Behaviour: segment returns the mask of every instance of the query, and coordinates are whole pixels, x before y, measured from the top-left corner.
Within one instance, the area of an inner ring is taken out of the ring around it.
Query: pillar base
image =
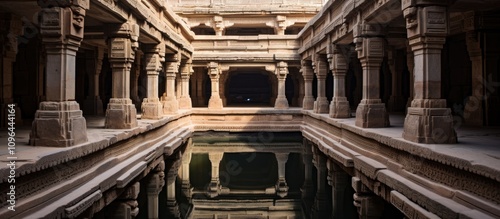
[[[220,183],[218,181],[214,181],[212,180],[208,186],[207,192],[209,197],[212,198],[217,197],[219,195],[221,188]]]
[[[162,101],[161,102],[163,106],[163,114],[174,114],[178,112],[179,107],[178,102],[175,97],[164,97],[166,96],[162,97]]]
[[[276,193],[279,197],[283,198],[288,195],[289,186],[288,188],[286,181],[283,178],[282,180],[278,180],[278,182],[276,184]]]
[[[105,128],[110,129],[128,129],[133,128],[137,126],[136,109],[135,105],[133,105],[131,100],[127,98],[111,98],[106,111]]]
[[[289,107],[288,100],[284,97],[278,97],[275,102],[274,107],[276,109],[288,109]]]
[[[192,101],[190,97],[180,97],[179,102],[179,109],[191,109],[192,107]]]
[[[163,114],[163,106],[161,102],[160,102],[158,98],[144,98],[141,108],[142,114],[141,118],[144,119],[161,119]]]
[[[330,109],[329,116],[332,118],[349,118],[350,116],[350,108],[349,103],[345,97],[341,97],[343,98],[333,98],[332,102],[330,104]]]
[[[304,110],[313,110],[314,108],[314,97],[312,96],[308,97],[304,97],[303,101],[302,106]]]
[[[380,99],[375,101],[379,103],[366,103],[366,100],[362,100],[358,106],[356,112],[356,118],[355,125],[359,127],[366,128],[377,128],[386,127],[390,125],[387,111],[384,104],[380,103]]]
[[[420,143],[435,144],[456,143],[457,139],[455,131],[453,127],[453,118],[451,114],[451,110],[448,108],[428,108],[410,107],[406,116],[404,124],[403,138],[410,141]]]
[[[101,100],[99,96],[88,96],[84,101],[84,109],[83,111],[85,115],[104,115],[103,106],[102,100]]]
[[[190,183],[188,182],[190,181],[184,181],[183,179],[181,186],[181,190],[185,197],[189,200],[191,199],[193,194],[193,189],[195,188],[192,188]]]
[[[223,107],[222,99],[219,98],[211,97],[208,104],[208,109],[222,109]]]
[[[314,103],[314,110],[313,108],[314,113],[323,114],[329,113],[329,103],[326,97],[320,97],[322,98],[317,98],[317,99]]]
[[[52,102],[45,101],[40,103],[39,110],[37,110],[32,126],[32,130],[30,134],[30,144],[36,146],[48,146],[65,147],[75,145],[86,142],[87,140],[86,120],[82,115],[82,111],[80,110],[79,105],[76,101]]]
[[[178,204],[175,199],[173,200],[167,200],[167,209],[170,217],[168,218],[180,218],[180,212]]]

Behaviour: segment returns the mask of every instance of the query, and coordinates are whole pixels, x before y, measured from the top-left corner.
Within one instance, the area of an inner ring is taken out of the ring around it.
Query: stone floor
[[[425,147],[437,153],[444,154],[468,161],[475,165],[481,165],[495,170],[500,174],[500,127],[484,127],[480,128],[468,127],[463,125],[456,128],[458,139],[458,144],[412,144],[418,147]],[[126,138],[131,132],[144,131],[146,127],[154,123],[165,123],[169,117],[164,117],[164,119],[159,121],[147,120],[139,120],[139,127],[131,130],[104,129],[104,117],[86,117],[87,123],[87,129],[89,142],[95,142],[111,138]],[[22,164],[22,161],[28,162],[40,159],[46,155],[63,151],[68,150],[73,147],[65,148],[44,147],[38,146],[36,147],[28,145],[31,126],[26,126],[16,127],[16,155],[18,158],[18,164]],[[371,133],[405,141],[402,137],[404,117],[403,113],[395,115],[390,115],[390,120],[391,126],[386,128],[381,128],[363,129],[367,133]],[[7,131],[3,128],[0,132],[0,145],[3,145],[0,151],[0,161],[4,163],[8,163],[7,136]],[[275,110],[272,108],[238,108],[225,108],[221,111],[242,111],[257,112],[261,110]],[[355,118],[337,119],[335,121],[354,127]],[[205,108],[194,108],[194,112],[210,111]],[[320,114],[325,119],[330,119],[327,114]],[[2,165],[0,169],[7,168],[7,165]],[[298,108],[290,108],[294,110],[301,110]],[[188,113],[186,110],[180,113]]]

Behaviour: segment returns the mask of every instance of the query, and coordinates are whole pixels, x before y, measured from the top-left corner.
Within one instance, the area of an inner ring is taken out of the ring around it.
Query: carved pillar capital
[[[83,37],[84,31],[84,19],[86,12],[89,8],[89,1],[80,0],[76,1],[62,0],[64,1],[48,0],[41,0],[37,2],[42,8],[41,14],[40,31],[42,36],[42,40],[48,50],[53,46],[64,44],[68,49],[77,50]]]
[[[445,41],[448,30],[447,12],[446,7],[437,5],[427,6],[415,4],[411,5],[402,4],[403,14],[406,21],[407,35],[408,35],[409,43],[413,51],[425,48],[430,48],[441,49]]]
[[[317,78],[319,79],[319,78],[323,79],[326,78],[328,71],[328,64],[325,55],[321,55],[319,54],[314,57],[314,61],[312,63],[312,67]]]
[[[145,69],[148,75],[151,74],[158,74],[162,69],[163,64],[161,63],[165,62],[165,45],[162,43],[154,45],[146,46],[144,50],[145,65]]]
[[[330,65],[330,70],[332,70],[333,75],[345,75],[348,69],[348,65],[346,59],[346,58],[341,51],[340,46],[338,45],[332,45],[331,50],[331,51],[327,56],[328,61]]]
[[[287,75],[288,75],[288,66],[286,62],[282,61],[281,61],[276,64],[276,69],[275,73],[277,76],[279,80],[285,80]]]
[[[208,75],[209,75],[211,79],[219,79],[221,72],[219,66],[220,65],[216,62],[211,62],[207,64],[208,71]]]

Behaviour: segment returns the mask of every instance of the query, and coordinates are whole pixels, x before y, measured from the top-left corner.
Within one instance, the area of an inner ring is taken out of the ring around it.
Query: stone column
[[[221,74],[219,80],[219,94],[222,101],[222,105],[225,106],[227,106],[227,99],[225,95],[225,86],[228,79],[228,74]],[[221,71],[222,73],[222,70]]]
[[[377,33],[372,33],[373,27],[366,24],[361,24],[357,26],[354,41],[356,45],[357,56],[361,63],[363,70],[363,96],[361,101],[356,110],[356,120],[355,125],[364,128],[376,128],[389,126],[389,120],[385,105],[380,98],[380,67],[384,57],[384,38],[376,37]]]
[[[189,94],[189,81],[190,77],[194,71],[192,68],[192,61],[191,59],[185,62],[181,69],[181,92],[179,102],[179,108],[182,109],[191,109],[192,107],[192,103],[191,98]]]
[[[357,209],[358,213],[360,219],[377,219],[381,218],[384,210],[384,200],[379,197],[375,195],[366,188],[361,182],[359,178],[353,176],[352,181],[352,186],[355,190],[355,194],[353,196],[354,201],[354,205]]]
[[[332,189],[332,218],[338,219],[349,218],[349,216],[345,213],[349,209],[347,205],[352,204],[344,200],[346,190],[349,185],[349,178],[350,176],[333,161],[328,159],[327,161],[328,175],[328,182]]]
[[[404,104],[402,96],[402,85],[403,81],[401,80],[401,76],[402,72],[398,72],[397,69],[397,64],[399,60],[396,53],[396,49],[392,48],[387,53],[387,57],[389,68],[391,73],[392,79],[391,85],[392,89],[391,95],[389,99],[388,104],[389,111],[394,112],[401,110]]]
[[[170,215],[174,218],[180,218],[180,212],[178,204],[176,200],[176,179],[177,177],[180,164],[181,153],[177,152],[167,159],[169,162],[170,167],[168,169],[166,182],[167,190],[166,188],[167,202],[167,210]]]
[[[402,7],[407,25],[407,33],[411,48],[414,53],[415,66],[414,75],[414,98],[407,113],[404,124],[403,138],[410,141],[421,143],[456,143],[456,134],[453,128],[453,120],[450,109],[446,107],[446,100],[441,98],[441,52],[447,33],[447,11],[445,6],[434,6],[440,4],[444,4],[445,2],[435,0],[436,1],[425,2],[420,5],[413,1],[403,2]],[[430,5],[431,2],[436,5]]]
[[[0,110],[0,127],[6,127],[9,122],[7,119],[8,109],[11,109],[10,104],[15,105],[15,122],[16,126],[21,126],[23,123],[21,114],[21,110],[14,101],[13,96],[13,65],[16,60],[16,56],[18,51],[18,42],[17,37],[23,35],[23,31],[22,22],[20,18],[11,14],[0,14],[4,18],[0,18],[0,46],[1,44],[0,51],[3,55],[0,61],[0,66],[2,66],[2,84],[0,102],[1,105]]]
[[[208,67],[208,75],[210,76],[211,84],[211,96],[209,100],[208,107],[210,109],[221,109],[223,108],[222,99],[220,98],[219,91],[219,80],[221,72],[220,71],[218,63],[214,62],[210,62],[207,67]]]
[[[41,12],[40,32],[42,36],[42,41],[45,47],[47,55],[46,61],[46,100],[40,103],[39,108],[35,115],[30,136],[30,144],[38,146],[55,146],[64,147],[79,144],[87,141],[86,121],[82,114],[79,105],[75,100],[75,79],[76,53],[83,38],[84,28],[84,19],[85,13],[89,6],[89,1],[76,1],[72,3],[65,1],[54,2],[51,8],[43,8]]]
[[[326,61],[326,57],[322,55],[316,55],[313,64],[314,73],[316,74],[317,82],[317,98],[315,102],[314,103],[314,112],[320,114],[329,113],[329,104],[326,95],[326,79],[328,72],[328,66]]]
[[[138,195],[140,191],[140,183],[136,182],[127,188],[120,196],[117,200],[114,201],[114,205],[106,215],[107,218],[118,219],[130,219],[134,218],[138,215],[139,211],[138,203],[137,201]]]
[[[156,45],[147,47],[145,49],[145,68],[147,75],[147,95],[144,99],[142,103],[141,109],[142,113],[142,119],[158,119],[162,118],[163,114],[163,105],[160,101],[158,95],[159,78],[159,73],[162,69],[163,64],[162,64],[165,60],[165,45],[162,43]]]
[[[276,68],[276,74],[278,81],[278,93],[274,106],[275,109],[288,109],[289,107],[288,101],[285,94],[286,90],[285,88],[285,84],[286,78],[288,74],[288,66],[286,62],[281,61],[277,63]]]
[[[112,89],[112,96],[107,107],[105,123],[105,128],[116,129],[129,129],[137,126],[136,109],[130,98],[130,70],[135,57],[135,51],[138,46],[138,41],[139,27],[137,24],[125,23],[118,26],[109,26],[110,35],[108,55],[112,70],[112,80],[113,84]]]
[[[333,85],[333,96],[332,100],[330,104],[330,109],[329,116],[333,118],[350,118],[350,108],[349,103],[345,95],[345,79],[348,68],[348,63],[347,65],[346,59],[342,53],[338,45],[333,45],[332,50],[330,54],[328,54],[328,58],[330,65],[330,69],[332,72],[334,80]]]
[[[301,189],[302,197],[303,200],[308,200],[313,198],[314,196],[313,191],[314,187],[312,181],[312,168],[313,162],[312,164],[313,156],[311,150],[312,146],[307,139],[303,139],[303,151],[302,156],[304,167],[304,184],[303,184]]]
[[[407,102],[406,107],[411,107],[411,102],[413,101],[414,95],[414,85],[413,87],[414,81],[414,67],[415,69],[414,60],[414,56],[413,51],[412,51],[410,46],[408,44],[407,49],[407,63],[409,74],[409,79],[410,84],[409,95]]]
[[[317,187],[316,194],[314,202],[312,209],[312,218],[329,218],[328,206],[329,205],[327,196],[326,191],[327,171],[326,162],[326,158],[318,148],[313,146],[312,150],[313,154],[313,163],[317,170]]]
[[[168,57],[166,60],[166,68],[165,72],[166,76],[166,93],[162,96],[163,112],[165,114],[174,114],[178,112],[179,107],[175,92],[175,80],[178,70],[179,72],[180,59],[176,53],[172,55],[168,55]]]
[[[212,198],[218,196],[221,189],[220,181],[219,176],[219,166],[224,154],[223,152],[210,152],[209,155],[209,159],[211,163],[211,181],[208,187],[208,195]]]
[[[165,184],[165,179],[164,181],[165,175],[164,171],[165,169],[165,165],[164,161],[161,161],[155,168],[152,172],[151,178],[149,180],[147,185],[148,213],[148,219],[158,219],[159,217],[159,194]]]
[[[186,149],[183,154],[181,162],[182,162],[180,178],[181,178],[181,189],[185,196],[188,200],[191,199],[193,189],[191,186],[189,173],[190,175],[189,167],[190,169],[190,164],[192,156],[191,147],[191,139],[189,139],[187,145],[188,145]]]
[[[312,65],[311,61],[307,60],[301,60],[301,70],[300,70],[304,79],[304,96],[302,106],[304,110],[313,110],[314,106],[314,98],[312,92],[312,81],[314,77],[313,72]]]
[[[275,153],[275,155],[278,165],[278,180],[276,184],[276,191],[277,195],[283,198],[287,196],[289,187],[287,186],[286,179],[286,161],[287,163],[289,153]]]
[[[87,61],[94,64],[87,64],[87,66],[93,68],[88,71],[89,83],[89,94],[86,98],[84,102],[84,113],[90,115],[104,115],[103,108],[103,104],[99,94],[100,72],[101,74],[103,60],[104,56],[104,47],[97,47],[94,53],[89,54],[93,56],[87,58]]]
[[[304,91],[305,91],[304,79],[302,75],[301,76],[300,74],[296,76],[296,82],[297,86],[295,86],[295,92],[298,93],[298,94],[295,101],[298,107],[302,107],[303,102],[305,95]]]
[[[483,56],[483,52],[481,48],[481,38],[482,34],[478,32],[472,30],[472,31],[467,32],[466,38],[467,48],[471,62],[472,66],[472,95],[468,97],[466,101],[463,115],[466,124],[476,126],[482,126],[484,121],[483,108],[484,91],[483,87],[484,79]]]
[[[133,103],[136,107],[136,109],[140,109],[141,103],[138,93],[139,91],[139,79],[141,71],[142,62],[142,57],[144,53],[140,50],[135,51],[135,57],[134,62],[132,66],[131,73],[130,91],[131,99]]]

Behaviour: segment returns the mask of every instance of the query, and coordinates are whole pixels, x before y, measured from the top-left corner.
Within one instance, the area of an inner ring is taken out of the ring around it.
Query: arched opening
[[[226,81],[225,82],[225,96],[227,99],[227,106],[263,106],[268,107],[273,106],[271,101],[273,93],[272,90],[273,88],[270,77],[274,77],[264,70],[249,69],[247,70],[242,70],[230,72]]]

